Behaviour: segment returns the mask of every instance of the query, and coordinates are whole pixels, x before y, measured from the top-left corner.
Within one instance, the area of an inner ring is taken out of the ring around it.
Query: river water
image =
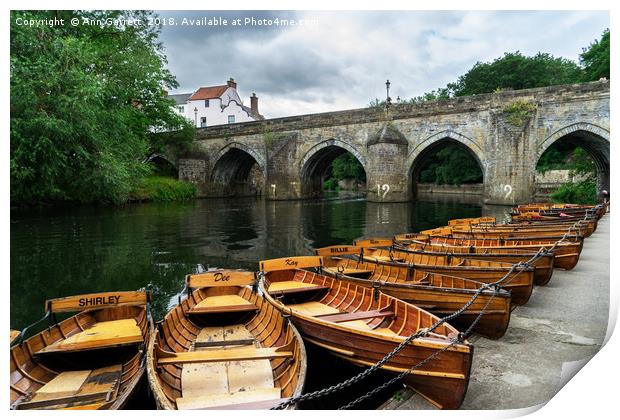
[[[135,290],[150,283],[155,289],[153,312],[155,320],[160,320],[177,301],[186,274],[195,272],[199,267],[242,268],[258,270],[258,260],[296,255],[310,255],[313,248],[337,244],[346,244],[363,237],[386,237],[399,233],[418,231],[443,225],[452,218],[488,215],[504,219],[509,208],[482,205],[479,197],[446,195],[421,196],[409,203],[371,203],[362,198],[342,194],[317,201],[264,201],[251,198],[198,200],[188,203],[160,204],[152,203],[128,205],[124,207],[85,206],[11,212],[11,288],[10,299],[11,329],[20,329],[43,316],[45,299],[101,291]],[[361,372],[361,368],[345,363],[320,348],[307,345],[309,367],[305,390],[309,392],[343,381]],[[332,396],[303,403],[302,409],[335,409],[385,382],[392,376],[384,372],[377,372],[367,379]],[[403,386],[398,382],[359,405],[357,409],[375,409]],[[143,388],[135,397],[129,408],[154,409],[154,403]]]
[[[431,228],[445,224],[451,218],[486,215],[503,216],[507,208],[481,205],[478,197],[454,196],[440,196],[436,194],[408,203],[370,203],[361,198],[334,197],[318,201],[264,201],[251,198],[198,200],[189,203],[161,204],[152,203],[128,205],[124,207],[88,206],[13,212],[11,216],[11,328],[20,329],[44,315],[44,301],[49,298],[101,291],[134,290],[151,283],[155,286],[154,309],[155,319],[161,319],[170,305],[176,302],[185,274],[196,272],[197,266],[258,269],[258,260],[296,255],[310,255],[313,248],[336,244],[345,244],[362,237],[379,237]]]

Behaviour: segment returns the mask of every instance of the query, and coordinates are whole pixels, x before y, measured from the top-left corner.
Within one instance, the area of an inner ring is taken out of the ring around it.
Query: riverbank
[[[494,341],[476,336],[470,339],[474,346],[474,356],[469,387],[461,409],[477,410],[484,409],[515,409],[535,406],[546,402],[553,397],[575,372],[597,353],[605,337],[609,315],[610,277],[610,215],[606,215],[599,221],[597,231],[585,241],[578,265],[571,271],[554,270],[553,277],[547,286],[535,288],[530,300],[526,305],[513,309],[509,327],[504,337]],[[381,409],[435,409],[432,405],[415,393],[407,389],[384,404]]]

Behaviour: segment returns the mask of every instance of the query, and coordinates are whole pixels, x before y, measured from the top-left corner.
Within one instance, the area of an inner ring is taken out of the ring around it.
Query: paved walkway
[[[551,281],[545,287],[536,287],[530,300],[525,306],[517,307],[512,313],[509,327],[504,337],[495,341],[475,336],[470,340],[474,345],[474,356],[470,382],[462,409],[510,409],[530,407],[549,400],[573,374],[576,365],[581,366],[597,352],[605,337],[609,312],[610,257],[609,250],[610,229],[609,225],[610,215],[606,214],[599,222],[596,232],[585,240],[579,262],[575,268],[569,271],[555,270]],[[419,396],[408,389],[384,405],[383,409],[430,409],[435,408]]]

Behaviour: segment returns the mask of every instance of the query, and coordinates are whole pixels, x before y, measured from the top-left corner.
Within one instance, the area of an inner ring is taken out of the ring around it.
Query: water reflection
[[[426,229],[445,224],[449,218],[502,214],[507,208],[482,206],[480,200],[463,203],[462,196],[441,196],[434,194],[409,203],[369,203],[362,198],[316,201],[261,201],[250,198],[236,199],[201,200],[186,204],[138,204],[120,208],[104,207],[83,207],[12,213],[11,219],[11,328],[18,329],[42,316],[45,299],[73,294],[111,290],[131,290],[153,283],[157,291],[153,309],[157,319],[163,315],[181,288],[184,275],[195,271],[198,264],[208,267],[231,267],[257,269],[257,260],[293,255],[310,254],[313,248],[339,243],[349,243],[360,237],[383,236]]]

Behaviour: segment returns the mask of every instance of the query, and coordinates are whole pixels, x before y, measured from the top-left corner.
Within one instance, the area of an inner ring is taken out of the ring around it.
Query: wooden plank
[[[142,332],[136,323],[135,318],[110,321],[106,321],[93,324],[91,327],[58,342],[52,344],[35,353],[40,354],[67,351],[85,350],[105,346],[125,345],[141,343],[143,340]]]
[[[229,392],[248,391],[259,389],[274,388],[273,370],[269,360],[254,360],[252,361],[237,361],[229,362],[228,367],[228,378]]]
[[[393,245],[392,239],[384,238],[370,238],[372,239],[367,239],[354,241],[354,245],[362,248],[377,247],[389,247]]]
[[[290,257],[268,260],[260,261],[260,268],[262,272],[266,273],[271,271],[275,271],[319,267],[323,266],[323,259],[319,256],[300,256],[298,257]]]
[[[241,403],[232,405],[224,405],[213,407],[207,407],[204,409],[211,410],[267,410],[277,406],[281,403],[288,400],[288,398],[279,398],[277,399],[256,401],[256,402]]]
[[[78,393],[79,394],[107,393],[116,394],[117,391],[120,385],[122,370],[122,365],[116,365],[108,366],[93,370],[80,389]]]
[[[275,292],[292,289],[311,289],[316,288],[321,286],[311,283],[307,283],[298,281],[279,281],[270,283],[268,291],[271,292]]]
[[[204,363],[184,364],[181,376],[181,382],[182,394],[184,398],[201,397],[207,393],[224,394],[229,393],[227,371],[227,362],[216,362],[214,363]]]
[[[210,296],[206,298],[193,307],[187,312],[194,314],[209,313],[232,312],[259,310],[257,306],[251,303],[239,295],[220,295],[218,296]]]
[[[158,348],[158,365],[171,364],[200,363],[229,361],[242,360],[252,360],[271,359],[283,357],[292,357],[293,341],[289,344],[284,346],[271,348],[255,348],[250,346],[238,348],[233,347],[229,349],[207,350],[192,352],[173,353],[164,351]]]
[[[322,320],[339,323],[357,320],[361,320],[374,318],[381,317],[392,317],[395,315],[393,311],[389,310],[374,310],[370,311],[364,311],[348,313],[336,314],[320,315],[316,316]]]
[[[280,399],[281,393],[280,388],[268,388],[249,391],[238,392],[229,394],[213,394],[187,398],[185,397],[175,399],[178,410],[194,409],[203,409],[213,407],[224,406],[268,400]]]
[[[362,248],[358,246],[342,245],[336,245],[327,247],[315,249],[315,255],[322,256],[348,255],[349,254],[360,254]]]
[[[55,394],[65,394],[65,396],[72,395],[78,392],[92,371],[90,370],[82,370],[80,371],[72,371],[62,372],[38,390],[36,392],[31,401],[36,401],[48,399]]]
[[[367,279],[374,271],[366,269],[350,268],[341,268],[342,266],[337,267],[323,267],[323,271],[334,274],[346,275],[346,276],[362,278],[363,279]]]
[[[108,292],[88,294],[47,300],[44,307],[51,309],[54,313],[63,312],[68,312],[81,311],[87,309],[94,309],[108,306],[129,305],[146,305],[147,299],[147,292],[143,291],[130,291],[126,292]]]
[[[209,326],[201,329],[198,334],[194,342],[194,346],[205,345],[209,345],[209,343],[218,343],[224,341],[224,330],[222,326]]]
[[[218,270],[198,274],[194,274],[186,276],[186,282],[189,287],[194,289],[199,288],[204,288],[218,286],[245,286],[254,284],[256,280],[255,273],[250,271],[230,270]]]
[[[95,393],[93,394],[84,394],[68,396],[64,396],[56,398],[52,398],[45,400],[23,402],[18,405],[16,409],[22,410],[26,409],[47,408],[62,408],[55,406],[64,405],[75,405],[76,403],[85,404],[91,404],[103,401],[107,398],[107,393]]]
[[[391,258],[390,256],[382,255],[368,255],[363,257],[365,258],[363,259],[373,260],[377,262],[403,262],[404,260],[403,258],[399,258],[397,257]]]
[[[11,328],[10,333],[10,343],[11,343],[19,336],[20,332],[21,331],[13,330]]]
[[[295,311],[296,311],[306,315],[315,316],[331,314],[337,314],[342,313],[337,309],[319,302],[312,301],[296,304],[291,304],[287,306]]]
[[[241,340],[252,340],[252,342],[256,339],[247,328],[242,324],[235,324],[237,325],[232,325],[224,327],[224,331],[225,341],[230,345],[234,342]]]

